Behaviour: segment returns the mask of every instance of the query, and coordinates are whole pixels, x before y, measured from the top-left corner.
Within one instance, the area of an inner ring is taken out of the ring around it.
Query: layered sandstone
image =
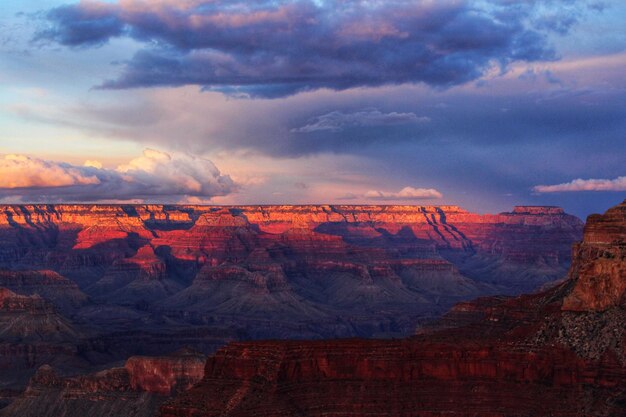
[[[55,311],[54,307],[47,301],[37,295],[27,296],[17,294],[5,288],[0,287],[0,343],[13,342],[25,343],[65,341],[76,339],[78,334],[71,324]]]
[[[332,205],[274,206],[86,205],[0,205],[0,284],[19,295],[39,297],[44,310],[23,310],[7,313],[7,335],[17,335],[1,347],[3,371],[0,387],[20,387],[42,363],[50,363],[64,372],[85,372],[138,355],[163,355],[188,345],[206,354],[231,341],[270,338],[402,337],[412,334],[418,323],[444,313],[454,303],[483,295],[498,293],[516,294],[561,277],[569,264],[571,243],[581,237],[581,221],[554,208],[527,207],[493,215],[477,215],[455,206],[354,206]],[[58,328],[59,339],[48,330]]]
[[[455,206],[344,206],[340,205],[266,206],[68,205],[0,205],[0,266],[13,269],[50,269],[74,281],[95,301],[141,311],[149,311],[200,324],[220,320],[240,328],[251,337],[317,337],[408,333],[420,318],[439,314],[457,301],[483,294],[525,292],[561,277],[569,264],[571,243],[580,237],[582,222],[554,207],[518,207],[508,213],[477,215]],[[269,316],[287,314],[291,319],[276,326],[268,321]],[[397,320],[402,312],[409,313],[410,319]],[[334,317],[348,318],[339,324]],[[215,279],[205,280],[207,273]]]
[[[78,345],[83,336],[70,320],[60,314],[52,304],[38,295],[21,295],[0,286],[0,387],[14,389],[22,387],[35,368],[45,363],[63,364],[73,360],[78,354]],[[80,367],[82,361],[78,360],[74,363]]]
[[[35,227],[42,231],[79,230],[73,246],[77,249],[86,249],[111,240],[123,238],[134,233],[138,239],[152,239],[156,231],[182,230],[193,226],[218,228],[239,227],[248,228],[252,225],[264,232],[278,234],[293,229],[306,229],[313,230],[322,225],[353,225],[357,227],[378,226],[394,234],[406,226],[417,238],[435,242],[439,246],[462,248],[472,246],[499,250],[492,247],[499,228],[518,230],[517,226],[534,226],[560,229],[576,232],[582,225],[575,217],[567,215],[560,208],[519,206],[509,213],[477,215],[455,206],[239,206],[223,207],[199,206],[125,205],[23,205],[19,206],[0,206],[0,226],[26,229]],[[346,230],[339,228],[336,233],[350,233]],[[372,230],[373,235],[380,235],[380,231]],[[46,236],[43,232],[40,237],[45,240]],[[52,236],[47,236],[48,240],[54,240]],[[529,232],[519,228],[524,234]]]
[[[609,210],[603,215],[593,215],[588,218],[584,231],[584,238],[582,242],[574,247],[575,261],[572,266],[570,278],[576,282],[572,291],[564,301],[563,310],[570,311],[603,311],[616,306],[626,307],[626,202]]]
[[[71,313],[88,302],[88,298],[78,287],[75,283],[53,271],[48,270],[36,271],[16,271],[0,270],[0,286],[11,290],[22,295],[38,295],[53,303],[59,309],[67,313]]]
[[[309,342],[279,341],[232,343],[207,359],[204,378],[199,384],[161,407],[161,417],[240,416],[411,416],[416,417],[469,416],[508,417],[539,416],[581,417],[626,415],[626,313],[622,300],[621,283],[625,280],[623,250],[626,202],[602,215],[591,217],[582,243],[575,248],[575,257],[569,280],[545,292],[513,298],[506,297],[486,298],[460,304],[435,325],[422,329],[417,336],[402,340],[348,340]],[[602,283],[589,286],[589,281]],[[551,214],[535,213],[538,217]]]
[[[204,374],[204,367],[206,356],[191,350],[181,350],[172,355],[156,357],[135,356],[130,358],[126,361],[125,368],[128,373],[130,386],[132,390],[150,392],[168,396],[188,389],[201,380]]]
[[[203,355],[190,351],[182,351],[169,356],[153,357],[130,357],[124,367],[112,368],[89,374],[76,376],[62,376],[49,365],[42,366],[31,379],[25,392],[7,407],[0,410],[0,416],[17,416],[27,417],[58,416],[70,417],[101,416],[148,417],[154,415],[158,406],[171,394],[186,390],[202,378],[205,359]]]
[[[463,416],[622,416],[618,403],[626,376],[626,372],[610,356],[598,364],[585,362],[570,351],[558,348],[530,351],[499,345],[432,343],[425,341],[385,341],[346,340],[329,342],[257,342],[253,344],[234,344],[219,352],[207,362],[206,375],[202,382],[173,401],[161,407],[161,417],[222,416],[412,416],[429,417],[446,415]]]

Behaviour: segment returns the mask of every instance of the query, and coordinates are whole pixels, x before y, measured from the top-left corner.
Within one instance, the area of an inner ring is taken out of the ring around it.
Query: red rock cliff
[[[24,280],[11,288],[24,293],[37,292],[64,305],[63,312],[73,313],[74,306],[87,296],[99,305],[123,307],[117,311],[131,318],[148,313],[195,325],[201,324],[220,325],[249,338],[377,336],[407,336],[421,319],[440,314],[458,301],[495,293],[518,294],[562,277],[570,264],[571,243],[581,238],[582,222],[554,207],[519,207],[508,213],[477,215],[455,206],[355,206],[333,205],[268,206],[86,205],[0,205],[0,268],[16,270],[31,269],[54,271],[60,279],[43,281],[36,290]],[[68,299],[69,289],[60,288],[64,277],[80,286],[74,301]],[[101,321],[97,314],[89,319]]]
[[[574,262],[571,268],[570,277],[575,283],[573,290],[564,300],[563,309],[569,311],[602,311],[617,306],[626,307],[626,200],[623,203],[609,210],[603,215],[593,215],[589,217],[585,226],[583,242],[574,246]]]
[[[25,392],[7,407],[0,410],[0,416],[12,416],[31,417],[54,416],[75,417],[98,416],[152,417],[159,406],[169,395],[187,389],[202,378],[205,359],[203,355],[190,351],[181,351],[172,355],[157,357],[130,357],[124,367],[107,369],[89,374],[69,377],[60,375],[51,367],[47,365],[42,366],[31,379]]]
[[[126,361],[125,368],[129,376],[131,388],[137,391],[143,391],[156,393],[168,396],[188,389],[203,378],[206,356],[192,351],[184,350],[172,355],[159,357],[131,357]]]
[[[619,281],[624,279],[623,239],[626,222],[623,204],[601,216],[591,217],[583,241],[576,249],[570,280],[544,293],[511,298],[487,298],[460,305],[446,317],[441,325],[412,338],[392,341],[352,340],[314,342],[280,341],[233,343],[220,350],[207,360],[204,378],[198,385],[161,407],[162,417],[239,416],[327,416],[500,417],[544,416],[577,417],[600,416],[626,416],[626,318]],[[602,285],[587,285],[588,280],[594,281],[599,275]]]

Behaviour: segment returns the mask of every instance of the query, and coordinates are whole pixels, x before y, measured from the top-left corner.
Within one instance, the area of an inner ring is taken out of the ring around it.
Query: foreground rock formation
[[[0,410],[0,416],[42,417],[47,416],[80,417],[90,416],[105,417],[148,417],[154,415],[159,405],[170,395],[186,390],[202,378],[206,356],[190,351],[181,351],[172,355],[160,357],[130,357],[123,367],[113,368],[90,374],[70,377],[62,377],[49,365],[43,365],[31,379],[25,392],[6,408]]]
[[[624,237],[626,233],[626,205],[622,204],[607,211],[603,216],[593,215],[588,218],[585,230],[585,240],[574,247],[575,262],[572,266],[572,274],[577,276],[576,284],[572,291],[564,301],[564,310],[573,311],[603,311],[617,306],[626,307],[626,265],[623,261],[626,255],[626,243]]]
[[[511,417],[516,416],[626,416],[626,315],[624,297],[626,254],[626,201],[601,216],[591,216],[586,227],[583,241],[574,248],[574,261],[567,281],[543,293],[510,298],[505,297],[485,298],[460,304],[437,323],[420,330],[416,336],[402,340],[277,341],[233,343],[220,350],[207,360],[203,381],[160,408],[162,417],[237,416],[412,416],[418,417],[465,416]]]

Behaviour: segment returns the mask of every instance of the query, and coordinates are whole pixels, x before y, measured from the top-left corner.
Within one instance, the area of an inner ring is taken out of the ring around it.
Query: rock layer
[[[49,363],[62,375],[89,372],[119,363],[132,356],[162,356],[187,346],[207,354],[231,341],[268,338],[311,339],[346,337],[404,337],[413,333],[417,324],[441,314],[456,302],[494,293],[516,294],[561,277],[569,264],[571,243],[581,236],[582,222],[554,207],[518,207],[508,213],[477,215],[455,206],[241,206],[93,205],[1,205],[0,210],[0,284],[15,293],[11,298],[33,306],[0,313],[0,368],[0,398],[4,388],[20,389],[41,365]],[[133,384],[168,385],[180,365],[172,364]]]
[[[60,376],[51,366],[43,365],[31,379],[25,392],[7,407],[0,410],[0,416],[42,417],[46,416],[81,417],[88,416],[109,417],[148,417],[154,415],[158,406],[171,394],[188,388],[202,378],[205,359],[203,355],[190,351],[182,351],[170,356],[154,357],[130,357],[124,367],[109,369],[86,375],[68,377]]]
[[[23,385],[32,373],[32,369],[44,363],[62,364],[74,360],[78,354],[78,344],[83,336],[79,330],[75,328],[72,322],[60,314],[51,303],[37,295],[20,295],[0,286],[0,387],[9,387],[14,389]],[[78,360],[74,362],[78,367],[82,366],[82,361]]]
[[[88,298],[78,287],[75,283],[53,271],[46,270],[40,271],[12,271],[0,270],[0,287],[3,287],[22,295],[39,295],[52,303],[60,310],[69,314],[88,303]]]
[[[563,309],[567,311],[603,311],[616,306],[626,307],[626,204],[622,204],[609,210],[603,215],[593,215],[588,218],[584,231],[584,241],[574,247],[575,259],[571,272],[571,278],[576,281],[575,286],[564,302]]]
[[[48,269],[73,281],[98,304],[121,306],[133,317],[148,312],[195,325],[221,322],[248,337],[308,337],[408,335],[420,319],[440,314],[456,302],[484,294],[526,292],[562,276],[570,262],[570,244],[581,236],[582,222],[554,207],[518,207],[509,213],[477,215],[455,206],[233,206],[227,207],[142,205],[0,205],[0,266],[9,269]]]
[[[420,330],[415,337],[403,340],[347,340],[310,342],[280,341],[232,343],[207,359],[204,378],[199,384],[161,407],[161,417],[239,416],[412,416],[416,417],[469,416],[507,417],[538,416],[581,417],[582,416],[626,416],[626,314],[619,289],[625,280],[623,250],[626,201],[602,216],[591,216],[582,243],[574,249],[575,258],[567,281],[545,292],[513,298],[504,297],[486,298],[460,304],[436,324]],[[599,280],[603,285],[588,285]]]
[[[136,391],[150,392],[168,396],[188,389],[201,380],[204,374],[204,367],[206,356],[191,350],[182,350],[172,355],[157,357],[145,357],[137,356],[129,358],[126,362],[125,368],[128,373],[130,387]]]

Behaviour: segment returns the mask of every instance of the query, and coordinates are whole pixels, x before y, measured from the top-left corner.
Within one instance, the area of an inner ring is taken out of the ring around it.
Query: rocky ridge
[[[187,346],[207,354],[231,341],[268,338],[307,339],[346,337],[397,337],[412,334],[417,324],[443,313],[456,302],[494,293],[515,293],[536,288],[562,276],[570,261],[569,245],[581,235],[582,222],[553,207],[519,207],[508,213],[480,216],[454,206],[232,206],[103,205],[0,205],[0,284],[32,306],[0,314],[6,338],[0,340],[4,360],[0,360],[0,397],[12,399],[41,365],[51,364],[59,375],[86,373],[116,365],[132,356],[162,356]]]
[[[626,307],[626,251],[626,205],[622,204],[609,210],[603,215],[593,215],[588,218],[584,232],[584,240],[574,247],[574,257],[575,261],[572,266],[571,276],[577,280],[572,292],[564,299],[563,310],[568,311],[603,311],[615,307]]]
[[[442,313],[455,302],[483,294],[527,292],[563,275],[570,262],[570,244],[581,236],[582,222],[554,207],[516,207],[512,212],[493,215],[476,215],[455,206],[181,206],[147,205],[0,205],[0,268],[50,270],[74,282],[94,301],[142,311],[148,311],[200,323],[223,317],[224,321],[262,337],[281,337],[294,332],[289,326],[272,331],[272,326],[258,327],[258,314],[246,324],[243,318],[233,322],[230,316],[251,309],[260,314],[282,313],[263,306],[293,305],[290,312],[298,327],[307,322],[312,311],[325,311],[329,317],[342,316],[354,318],[346,323],[329,322],[318,336],[341,335],[369,335],[376,326],[396,328],[391,332],[407,334],[419,318]],[[383,318],[380,313],[395,307],[400,311],[413,310],[412,317],[408,323],[392,323],[395,311]],[[199,294],[221,292],[221,297],[210,301]],[[248,285],[246,297],[233,293]],[[223,280],[206,280],[206,276],[221,276]],[[300,337],[316,337],[307,330]],[[364,328],[358,322],[373,323]],[[361,308],[365,300],[369,308]],[[224,299],[237,301],[225,304]]]
[[[154,357],[139,356],[129,358],[123,367],[107,369],[87,375],[71,376],[61,376],[49,365],[42,366],[31,379],[25,392],[8,406],[0,411],[0,416],[13,416],[17,415],[25,417],[58,416],[70,417],[103,416],[147,417],[154,415],[158,407],[169,395],[186,390],[202,378],[205,356],[196,352],[185,350],[168,356]]]
[[[402,340],[345,340],[312,342],[280,341],[232,343],[208,358],[203,381],[160,408],[162,417],[237,416],[412,416],[417,417],[464,416],[514,417],[531,416],[600,416],[613,417],[626,416],[626,315],[624,311],[622,284],[626,280],[623,244],[626,234],[626,201],[601,216],[590,217],[582,243],[575,246],[573,263],[568,280],[542,293],[513,297],[484,298],[459,304],[439,322],[420,330],[416,336]]]

